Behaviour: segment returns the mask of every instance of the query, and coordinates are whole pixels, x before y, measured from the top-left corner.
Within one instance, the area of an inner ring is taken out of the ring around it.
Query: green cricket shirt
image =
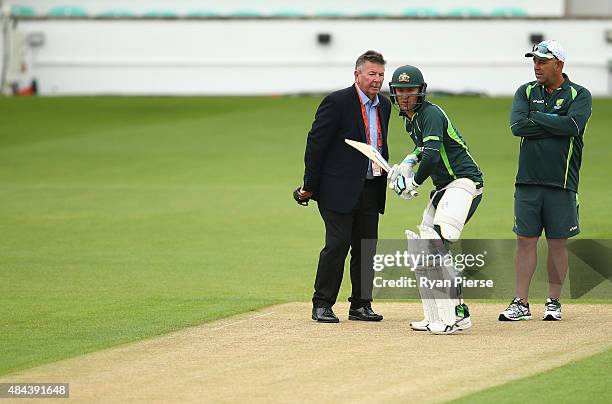
[[[563,74],[565,80],[561,87],[549,94],[544,86],[534,81],[522,85],[515,93],[510,118],[510,127],[513,134],[521,138],[518,169],[515,183],[551,186],[578,192],[579,172],[581,165],[584,133],[592,111],[592,98],[588,89],[571,82],[567,75]]]
[[[469,152],[467,144],[441,107],[426,101],[416,109],[412,119],[404,117],[405,128],[416,146],[413,153],[417,155],[420,161],[419,168],[415,175],[415,181],[420,185],[430,176],[437,191],[456,179],[461,178],[468,178],[474,181],[479,189],[484,185],[481,171]]]

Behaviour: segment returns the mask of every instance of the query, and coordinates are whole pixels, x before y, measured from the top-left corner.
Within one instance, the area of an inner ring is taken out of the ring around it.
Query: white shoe
[[[505,311],[500,313],[498,319],[500,321],[510,321],[531,320],[532,316],[529,308],[529,304],[523,304],[520,298],[515,297]]]
[[[458,331],[463,331],[467,330],[472,327],[471,317],[465,317],[467,318],[458,319],[458,320],[455,324],[456,328],[457,326]]]
[[[562,319],[561,310],[561,305],[559,299],[547,298],[545,305],[545,310],[543,318],[544,321],[558,321]]]
[[[428,331],[428,327],[429,323],[426,319],[421,320],[423,321],[415,321],[410,323],[410,326],[413,330],[418,331]]]
[[[439,320],[435,322],[428,325],[428,329],[432,334],[441,335],[445,335],[454,333],[458,331],[463,331],[471,328],[472,324],[470,318],[466,318],[458,319],[458,321],[451,325],[448,325]]]
[[[456,307],[457,316],[454,324],[448,325],[443,322],[439,320],[427,326],[428,330],[433,334],[440,335],[452,334],[458,331],[463,331],[467,330],[472,327],[471,319],[467,305],[462,304]]]

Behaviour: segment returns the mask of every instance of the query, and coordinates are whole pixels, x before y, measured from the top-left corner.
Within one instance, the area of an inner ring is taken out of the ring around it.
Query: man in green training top
[[[514,231],[517,235],[516,276],[516,296],[506,310],[499,314],[499,321],[530,320],[531,316],[528,300],[529,286],[537,265],[537,240],[545,229],[548,247],[547,265],[549,285],[543,320],[561,320],[561,307],[559,300],[563,283],[568,270],[567,239],[579,233],[578,210],[578,196],[579,170],[581,164],[584,132],[591,113],[592,99],[589,90],[570,81],[569,77],[562,72],[566,58],[565,52],[558,42],[549,39],[536,45],[525,57],[532,57],[536,80],[523,85],[515,92],[510,119],[510,127],[514,135],[521,138],[518,169],[515,184]]]
[[[428,240],[419,244],[439,256],[448,254],[448,243],[458,240],[465,224],[473,214],[482,198],[483,182],[481,171],[469,152],[466,143],[446,114],[440,107],[425,100],[427,85],[420,70],[414,66],[406,65],[395,70],[390,83],[391,99],[398,106],[406,128],[416,147],[400,164],[393,167],[389,173],[390,187],[402,198],[411,200],[427,178],[431,177],[434,187],[419,227],[419,235],[407,230],[406,234],[413,244],[418,244],[414,239]],[[444,265],[439,260],[437,265],[425,264],[414,267],[423,304],[424,320],[410,323],[412,329],[420,331],[428,330],[435,334],[448,334],[471,328],[471,320],[467,306],[463,302],[460,288],[449,288],[441,291],[421,285],[421,279],[453,281],[459,276],[453,265]],[[412,169],[418,162],[419,166],[415,174]]]

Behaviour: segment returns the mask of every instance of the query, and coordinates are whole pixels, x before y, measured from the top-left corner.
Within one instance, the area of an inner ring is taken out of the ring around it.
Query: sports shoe
[[[561,305],[558,299],[551,298],[547,298],[545,305],[545,310],[543,318],[544,321],[558,321],[562,319],[561,310]]]
[[[505,311],[501,312],[498,319],[500,321],[512,321],[527,320],[531,320],[532,317],[529,308],[529,304],[524,304],[519,297],[515,297]]]
[[[418,331],[428,331],[427,325],[428,327],[429,323],[426,319],[421,320],[423,321],[418,321],[410,322],[410,326],[413,330]]]
[[[464,331],[472,327],[472,324],[468,306],[464,304],[456,305],[455,312],[456,310],[456,320],[454,324],[450,325],[446,324],[440,320],[433,323],[427,325],[427,329],[433,334],[440,335],[452,334],[458,331]]]

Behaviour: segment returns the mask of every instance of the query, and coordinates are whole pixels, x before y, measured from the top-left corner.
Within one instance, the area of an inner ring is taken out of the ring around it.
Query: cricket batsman
[[[483,177],[463,138],[442,108],[425,100],[427,85],[420,70],[409,64],[396,69],[389,84],[392,102],[398,106],[407,132],[415,144],[414,150],[403,159],[402,163],[393,167],[389,174],[390,181],[389,186],[402,198],[408,200],[414,198],[418,189],[427,178],[431,178],[435,189],[431,192],[429,201],[424,212],[418,235],[408,230],[406,234],[411,242],[429,246],[429,253],[448,254],[449,243],[458,241],[465,224],[475,212],[482,198],[483,186]],[[435,334],[448,334],[468,329],[472,326],[468,307],[463,302],[460,286],[441,291],[421,286],[419,281],[419,291],[423,304],[424,320],[410,323],[411,329],[419,331],[429,331]],[[422,265],[415,268],[417,278],[454,280],[459,276],[453,265],[445,265],[440,262],[436,265]]]

